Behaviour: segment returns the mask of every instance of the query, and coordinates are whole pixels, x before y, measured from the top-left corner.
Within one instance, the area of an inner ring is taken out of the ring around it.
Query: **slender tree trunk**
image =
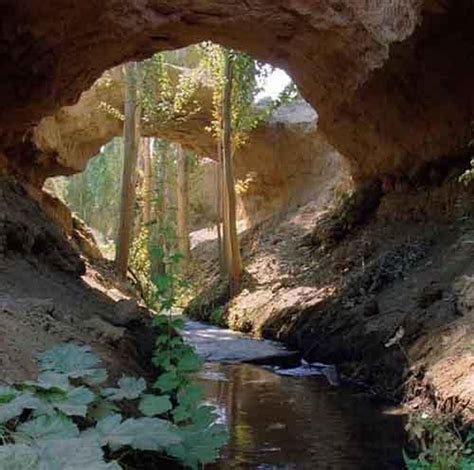
[[[117,270],[119,274],[122,278],[126,278],[127,272],[133,228],[134,216],[134,210],[136,195],[136,169],[138,157],[140,116],[140,107],[138,103],[138,67],[136,63],[130,63],[125,66],[126,89],[125,104],[124,139],[124,165],[123,169],[121,203],[119,231],[118,236],[116,257],[115,261]]]
[[[233,68],[233,60],[229,51],[225,51],[225,85],[223,103],[223,145],[222,149],[223,161],[224,185],[224,227],[227,249],[227,264],[230,280],[230,292],[232,297],[237,294],[240,286],[240,280],[242,268],[238,238],[237,234],[236,203],[235,184],[234,180],[232,154],[232,118],[231,114],[232,100]]]
[[[180,144],[177,147],[177,225],[178,251],[184,256],[181,265],[182,269],[186,271],[188,267],[190,259],[190,246],[188,222],[189,208],[189,160],[187,155]]]
[[[159,249],[162,253],[166,253],[167,249],[166,244],[166,240],[163,234],[166,223],[167,202],[168,158],[169,158],[168,151],[169,151],[168,146],[160,145],[161,151],[158,157],[158,161],[156,179],[157,184],[155,194],[156,201],[155,206],[155,219],[153,243],[155,249]],[[163,257],[152,256],[152,261],[151,270],[153,276],[166,273],[166,266]]]
[[[218,154],[217,175],[217,213],[218,221],[217,225],[218,237],[218,244],[220,268],[220,272],[222,276],[228,275],[227,262],[227,237],[224,228],[224,207],[225,199],[224,195],[225,191],[224,184],[223,166],[222,145],[222,138],[219,138],[217,149]],[[221,124],[221,131],[222,129],[222,122]]]
[[[150,233],[151,229],[150,225],[152,216],[152,196],[153,198],[152,189],[153,182],[152,165],[152,138],[144,138],[142,144],[143,167],[144,173],[144,194],[143,217],[143,221],[147,228]]]

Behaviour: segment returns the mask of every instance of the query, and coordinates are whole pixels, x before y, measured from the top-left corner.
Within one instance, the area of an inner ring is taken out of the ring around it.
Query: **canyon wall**
[[[330,141],[348,160],[355,179],[362,180],[385,174],[404,174],[425,162],[442,157],[458,156],[468,151],[468,144],[472,136],[474,62],[472,58],[474,49],[473,6],[471,0],[399,0],[391,2],[372,0],[321,0],[317,1],[287,0],[100,0],[49,2],[42,0],[11,0],[3,2],[0,32],[0,65],[3,71],[0,86],[0,98],[3,104],[0,115],[1,166],[8,171],[31,178],[36,174],[30,170],[41,163],[43,156],[32,143],[30,130],[40,119],[77,100],[105,70],[128,60],[144,58],[159,50],[169,50],[208,39],[245,51],[285,69],[291,74],[306,100],[319,110],[321,129]]]
[[[319,195],[322,189],[330,196],[329,188],[349,184],[349,171],[345,160],[326,140],[318,129],[318,116],[309,104],[303,101],[297,101],[280,107],[250,132],[247,143],[236,151],[234,159],[240,203],[240,216],[251,225]],[[53,115],[43,119],[33,130],[33,143],[42,156],[42,161],[29,171],[35,181],[42,181],[48,177],[76,173],[84,170],[89,160],[100,151],[100,147],[114,137],[122,135],[123,123],[118,116],[123,112],[124,100],[124,84],[121,69],[115,68],[103,75],[90,90],[84,92],[77,104],[62,108]],[[191,100],[200,104],[183,120],[167,120],[157,119],[142,121],[142,136],[163,138],[181,144],[200,156],[216,160],[216,141],[207,130],[212,121],[212,89],[203,80]],[[188,69],[181,69],[180,74],[189,73]],[[215,204],[212,197],[207,203]]]

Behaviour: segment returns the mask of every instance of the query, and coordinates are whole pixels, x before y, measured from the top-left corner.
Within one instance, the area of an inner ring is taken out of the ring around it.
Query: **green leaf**
[[[178,393],[178,401],[181,405],[188,406],[195,406],[203,399],[204,395],[203,387],[199,385],[195,384],[191,384]]]
[[[13,444],[0,446],[0,469],[11,470],[35,470],[39,469],[38,463],[39,459],[39,455],[35,449],[27,445],[21,444]]]
[[[103,452],[99,443],[92,440],[80,438],[75,438],[45,441],[38,444],[38,451],[40,464],[37,470],[121,470],[121,468],[116,462],[105,463]]]
[[[107,379],[108,375],[106,369],[100,368],[96,368],[98,369],[92,369],[88,371],[86,376],[83,379],[85,383],[92,386],[96,385],[100,385],[104,383]]]
[[[172,409],[172,404],[168,396],[144,395],[139,405],[139,409],[145,416],[150,417],[160,415]]]
[[[183,405],[179,405],[172,411],[174,422],[177,423],[181,423],[189,419],[191,416],[190,412],[187,406]]]
[[[68,415],[85,417],[88,409],[88,405],[94,401],[95,397],[94,393],[85,387],[78,387],[68,392],[64,397],[56,399],[52,401],[53,406]]]
[[[156,353],[153,358],[152,361],[154,365],[161,368],[168,369],[171,365],[171,356],[169,352],[167,351],[161,351],[163,352]]]
[[[192,424],[195,429],[205,429],[216,422],[216,417],[215,408],[212,406],[200,406],[193,411],[191,416]]]
[[[74,424],[70,418],[60,414],[54,414],[47,416],[42,416],[22,424],[17,429],[17,433],[22,434],[32,439],[41,440],[59,439],[77,437],[79,436],[79,428]]]
[[[118,412],[119,408],[115,404],[108,400],[98,397],[92,404],[89,408],[88,415],[96,420],[100,420],[105,418]]]
[[[132,377],[122,377],[118,382],[118,388],[107,388],[102,391],[102,395],[107,398],[115,401],[119,401],[125,399],[133,400],[139,397],[146,389],[146,381],[142,378],[137,379]]]
[[[185,321],[183,317],[181,316],[174,316],[172,320],[172,327],[177,330],[182,329],[185,327]]]
[[[8,386],[0,386],[0,405],[5,404],[11,401],[16,397],[18,396],[18,392],[15,388]]]
[[[167,326],[169,321],[168,316],[161,314],[157,315],[156,314],[154,318],[153,319],[153,325],[156,327],[162,327]]]
[[[202,367],[203,363],[202,359],[197,356],[194,352],[190,352],[182,357],[178,362],[177,367],[180,372],[191,373],[199,371]]]
[[[55,389],[66,392],[71,388],[68,377],[67,375],[51,371],[46,371],[39,374],[37,382],[31,381],[27,381],[22,384],[30,387],[39,388],[45,390],[51,390]]]
[[[72,343],[67,343],[58,346],[44,353],[38,355],[39,364],[41,371],[52,371],[63,374],[73,378],[78,378],[96,374],[94,370],[99,363],[97,357],[93,355],[89,346],[78,346]]]
[[[182,461],[187,467],[196,468],[202,465],[214,462],[218,459],[220,448],[228,441],[228,434],[223,426],[219,425],[214,425],[204,430],[196,431],[194,426],[185,427],[181,429],[180,433],[183,439],[182,443],[177,445],[171,446],[166,450],[168,454]]]
[[[114,415],[100,421],[96,427],[96,432],[99,434],[102,445],[108,445],[113,452],[125,446],[129,446],[137,450],[160,451],[169,446],[178,444],[182,440],[176,428],[170,422],[156,418],[150,418],[128,419],[121,423],[121,415]]]
[[[163,374],[155,381],[154,387],[160,389],[164,393],[166,393],[175,390],[179,385],[179,379],[175,371],[171,371]]]
[[[25,409],[30,409],[28,410],[42,409],[45,407],[44,403],[38,398],[29,393],[25,393],[18,396],[14,399],[8,403],[0,406],[0,423],[3,423],[21,415]]]

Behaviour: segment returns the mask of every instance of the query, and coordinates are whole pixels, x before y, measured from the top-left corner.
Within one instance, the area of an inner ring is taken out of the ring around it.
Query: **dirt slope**
[[[106,281],[103,274],[110,275],[105,266],[93,268],[86,258],[81,257],[74,246],[42,212],[37,203],[27,197],[25,189],[9,179],[0,179],[0,367],[2,371],[1,381],[18,381],[33,377],[35,371],[34,358],[37,353],[51,347],[59,342],[73,341],[82,344],[89,344],[107,365],[112,377],[128,372],[146,375],[151,344],[149,321],[146,311],[138,307],[136,302],[115,287],[113,280]]]
[[[200,272],[195,274],[199,286],[211,283],[211,288],[204,288],[188,310],[199,318],[219,318],[218,305],[225,305],[224,321],[233,328],[251,332],[258,336],[280,339],[301,350],[307,359],[337,364],[346,379],[365,383],[373,392],[399,399],[404,396],[429,392],[439,405],[468,410],[474,399],[474,227],[472,223],[472,192],[460,187],[455,172],[442,183],[422,188],[419,181],[383,195],[384,185],[377,183],[364,194],[348,199],[336,207],[308,204],[284,218],[263,225],[242,237],[246,276],[242,292],[231,303],[226,303],[225,288],[219,281],[215,267],[215,243],[209,241],[197,247],[193,252]]]

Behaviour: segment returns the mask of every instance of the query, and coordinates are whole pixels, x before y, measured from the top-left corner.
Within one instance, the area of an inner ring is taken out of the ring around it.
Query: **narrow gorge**
[[[0,469],[29,468],[6,463],[8,449],[22,445],[16,433],[43,408],[20,408],[22,413],[3,420],[2,404],[12,405],[9,389],[71,392],[63,386],[17,385],[44,373],[36,358],[59,344],[88,345],[107,368],[111,382],[124,376],[143,377],[148,390],[158,384],[169,408],[138,419],[144,405],[117,403],[125,419],[166,421],[167,444],[141,447],[123,437],[124,454],[103,436],[98,451],[104,466],[39,466],[46,455],[40,439],[37,468],[183,468],[359,468],[472,469],[474,377],[474,245],[472,163],[474,156],[474,4],[469,0],[314,0],[101,0],[64,1],[8,0],[1,4],[0,157],[0,430]],[[193,358],[186,373],[194,373],[205,390],[205,403],[216,405],[217,418],[205,430],[225,424],[230,437],[226,446],[214,432],[189,438],[194,417],[181,399],[194,378],[162,384],[180,369],[158,349],[163,345],[186,349],[177,338],[184,326],[175,317],[182,312],[188,320],[183,334],[194,347],[201,334],[221,359],[196,347],[205,365],[198,373]],[[129,275],[122,276],[112,261],[123,222],[124,163],[127,159],[126,122],[131,90],[135,92],[138,140],[131,182],[133,190]],[[239,331],[236,349],[244,350],[251,336],[262,356],[232,360],[234,333],[216,327]],[[241,266],[237,290],[232,275],[232,216]],[[85,440],[86,427],[101,420],[88,414],[70,421]],[[276,72],[288,74],[286,83],[272,99],[268,93]],[[138,63],[139,85],[131,88],[126,63]],[[272,422],[278,400],[293,411]],[[276,341],[283,350],[273,356],[262,353]],[[187,440],[216,446],[210,458],[208,448],[194,448]],[[185,236],[191,255],[179,253]],[[189,220],[179,220],[184,199]],[[328,433],[313,425],[320,417]],[[315,373],[296,378],[299,369]],[[333,367],[338,380],[325,373]],[[356,429],[366,429],[366,440]]]

